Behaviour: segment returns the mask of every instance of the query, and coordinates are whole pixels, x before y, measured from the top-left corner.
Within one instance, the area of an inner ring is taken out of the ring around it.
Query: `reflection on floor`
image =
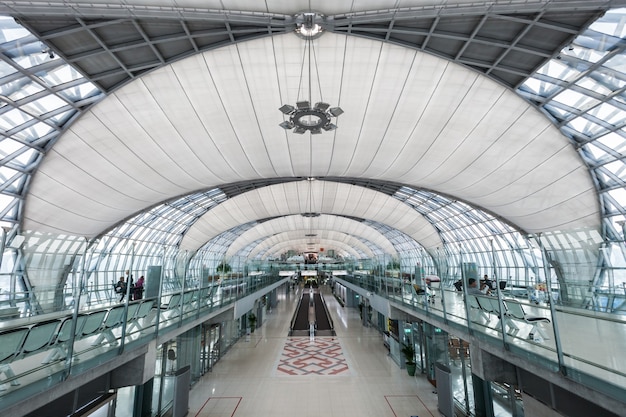
[[[349,375],[349,369],[338,340],[333,337],[318,337],[312,340],[307,337],[295,337],[287,340],[280,358],[277,370],[279,374],[288,375],[308,375],[312,374],[323,375]]]

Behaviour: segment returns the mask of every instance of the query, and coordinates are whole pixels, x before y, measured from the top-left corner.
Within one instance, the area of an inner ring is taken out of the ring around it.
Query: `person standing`
[[[133,296],[134,300],[138,300],[143,298],[144,283],[145,279],[144,276],[140,276],[134,287],[134,292]]]

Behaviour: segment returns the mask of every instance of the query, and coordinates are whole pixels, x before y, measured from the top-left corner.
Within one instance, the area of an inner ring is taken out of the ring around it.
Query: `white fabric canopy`
[[[119,89],[74,123],[47,155],[31,185],[24,215],[24,229],[91,237],[99,235],[130,216],[174,197],[234,182],[279,177],[341,177],[389,181],[438,192],[480,207],[528,232],[587,227],[597,228],[600,221],[598,198],[588,171],[569,142],[548,119],[510,90],[480,74],[446,60],[415,50],[362,38],[326,33],[314,42],[323,100],[346,111],[337,120],[338,130],[317,135],[298,135],[277,126],[284,119],[277,107],[297,102],[304,41],[291,33],[241,43],[199,54],[154,71]],[[189,230],[183,240],[183,248],[196,249],[218,233],[236,225],[263,218],[307,212],[306,182],[269,187],[238,196],[208,213]],[[428,248],[442,244],[434,228],[415,211],[381,193],[319,181],[324,187],[314,194],[315,211],[373,219],[400,229]],[[287,2],[276,2],[278,8],[287,7]],[[313,90],[313,101],[320,99]]]
[[[301,252],[308,250],[308,243],[315,242],[317,249],[324,246],[326,250],[336,249],[336,238],[331,245],[329,241],[330,234],[327,232],[333,232],[340,237],[340,241],[345,241],[354,235],[376,248],[381,253],[393,254],[395,250],[391,242],[378,231],[357,221],[343,217],[327,215],[321,215],[317,217],[304,217],[300,215],[282,217],[261,223],[249,230],[241,234],[239,238],[233,241],[225,255],[227,258],[236,254],[251,242],[261,241],[251,252],[251,257],[261,252],[276,252],[276,249],[269,249],[279,243],[284,242],[285,237],[290,237],[290,245]],[[374,256],[371,247],[364,245],[361,241],[352,239],[349,243],[357,245],[362,252],[367,253],[369,258]],[[295,246],[294,238],[306,240],[302,246]],[[342,246],[341,251],[349,250]],[[291,233],[287,236],[283,232]]]

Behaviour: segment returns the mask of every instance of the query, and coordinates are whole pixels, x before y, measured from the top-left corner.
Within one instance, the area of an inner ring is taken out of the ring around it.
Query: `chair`
[[[55,339],[51,344],[53,348],[42,362],[42,364],[47,364],[67,357],[67,345],[71,339],[71,331],[73,319],[70,317],[62,321]],[[83,326],[86,320],[87,315],[80,315],[77,317],[75,333],[76,339],[81,334]]]
[[[195,303],[196,305],[198,291],[197,289],[193,289],[195,290],[188,291],[183,294],[183,299],[182,304],[183,312],[194,308]]]
[[[468,303],[469,305],[472,310],[473,311],[477,311],[478,315],[485,320],[489,319],[488,311],[484,309],[479,301],[477,296],[470,294],[467,295]]]
[[[38,353],[44,350],[53,343],[60,323],[59,319],[38,323],[27,329],[20,329],[16,332],[6,332],[10,337],[0,339],[0,344],[3,348],[5,358],[1,362],[5,362],[0,368],[0,374],[4,373],[9,378],[13,378],[11,385],[15,386],[19,385],[19,381],[15,378],[15,374],[10,365],[14,360]],[[11,348],[17,348],[12,355],[6,356]],[[4,347],[5,342],[8,342],[7,351]],[[23,332],[23,336],[19,335]]]
[[[155,304],[154,300],[144,300],[139,306],[136,313],[132,318],[129,314],[129,317],[126,332],[129,333],[135,328],[138,328],[138,330],[142,330],[142,327],[138,320],[144,319],[152,310]]]
[[[0,308],[0,320],[11,319],[19,318],[21,314],[20,311],[19,307],[13,306],[14,307],[10,307]]]
[[[531,331],[530,331],[528,336],[530,340],[536,340],[533,335],[537,334],[545,340],[549,339],[545,333],[538,324],[543,323],[550,323],[550,319],[546,317],[540,316],[531,316],[526,314],[521,304],[515,301],[507,300],[504,302],[507,310],[507,314],[514,318],[518,320],[523,321],[532,325]]]
[[[479,304],[483,311],[485,311],[489,316],[492,314],[496,315],[499,319],[500,312],[499,308],[497,304],[498,303],[493,304],[491,303],[492,299],[492,297],[488,296],[476,296],[476,298]]]
[[[80,331],[80,338],[84,338],[89,336],[93,334],[99,330],[102,326],[104,320],[107,314],[108,310],[102,310],[91,313],[85,315],[85,320]]]
[[[135,319],[141,304],[141,302],[133,302],[128,305],[128,307],[126,317],[126,322],[129,322]],[[125,320],[121,320],[120,323],[124,321]]]
[[[18,386],[19,382],[15,378],[15,374],[9,364],[21,351],[25,339],[30,329],[28,328],[19,328],[0,332],[0,377],[3,373],[7,378],[11,380],[10,384],[13,386]],[[0,392],[8,389],[5,383],[4,385],[0,385]]]
[[[52,320],[49,321],[38,323],[31,327],[24,341],[21,352],[15,357],[24,357],[38,352],[45,349],[55,341],[61,320]]]
[[[211,287],[205,287],[199,289],[197,299],[193,301],[195,302],[194,308],[200,305],[201,308],[206,306],[208,303],[209,299],[209,295],[211,291]]]
[[[105,338],[111,346],[118,344],[117,340],[113,334],[112,330],[120,325],[124,320],[124,305],[120,305],[110,309],[105,319],[102,324],[102,330],[100,334],[96,340],[92,344],[92,346],[96,346],[102,343]]]
[[[455,339],[450,339],[448,348],[449,352],[450,359],[454,362],[458,359],[460,359],[461,353],[462,347],[461,349],[461,344],[459,339],[453,338]]]
[[[176,293],[171,296],[169,301],[168,303],[161,306],[161,308],[165,308],[165,310],[171,312],[171,314],[169,318],[175,317],[176,315],[180,314],[181,310],[180,309],[182,298],[181,294],[180,293]]]
[[[481,301],[482,304],[486,304],[490,306],[490,312],[494,313],[498,318],[498,319],[504,321],[505,327],[508,326],[511,330],[518,331],[519,327],[515,324],[511,318],[511,316],[507,309],[507,308],[503,301],[501,305],[496,297],[484,297],[484,301]],[[500,323],[498,322],[496,329]]]

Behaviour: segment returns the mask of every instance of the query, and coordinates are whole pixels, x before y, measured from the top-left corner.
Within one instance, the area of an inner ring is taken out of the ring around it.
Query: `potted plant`
[[[217,273],[221,276],[224,276],[228,274],[231,270],[232,269],[230,265],[227,263],[221,262],[223,263],[218,264],[216,268]]]
[[[250,313],[248,316],[248,321],[250,326],[251,332],[252,334],[255,330],[256,326],[256,321],[257,319],[255,314],[254,313]]]
[[[407,371],[410,376],[414,376],[416,371],[415,354],[415,350],[412,344],[404,344],[401,351],[405,358],[406,367]]]

